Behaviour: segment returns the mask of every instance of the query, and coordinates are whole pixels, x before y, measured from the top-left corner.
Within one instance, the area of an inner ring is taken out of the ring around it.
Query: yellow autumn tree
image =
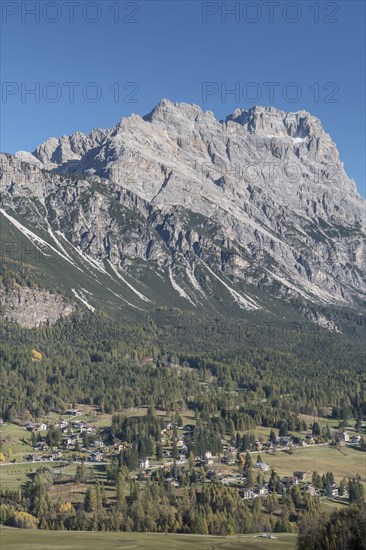
[[[66,513],[70,512],[73,508],[72,503],[68,501],[60,506],[60,512],[62,513]]]
[[[38,522],[37,518],[30,514],[26,512],[18,512],[18,511],[14,513],[14,525],[19,528],[37,528],[38,524]]]
[[[42,355],[41,353],[34,349],[32,349],[32,361],[37,361],[41,360],[43,356]]]

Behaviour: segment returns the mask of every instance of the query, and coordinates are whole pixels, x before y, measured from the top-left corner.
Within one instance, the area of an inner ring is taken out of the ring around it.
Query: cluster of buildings
[[[50,447],[44,440],[38,441],[33,448],[35,452],[27,456],[28,461],[59,461],[65,458],[65,452],[74,452],[75,460],[86,460],[92,462],[107,462],[113,456],[127,448],[130,444],[113,436],[111,445],[106,445],[99,435],[96,427],[78,418],[83,413],[78,409],[69,409],[63,414],[68,416],[51,426],[60,429],[61,438],[56,450]],[[221,457],[214,456],[209,449],[201,455],[194,457],[194,463],[196,467],[204,467],[206,471],[206,480],[215,479],[226,485],[232,485],[238,487],[242,498],[246,500],[268,495],[268,482],[261,482],[264,476],[256,476],[257,482],[262,483],[252,488],[246,487],[247,481],[247,472],[236,474],[221,473],[221,467],[209,468],[221,461],[223,472],[230,472],[223,466],[233,466],[237,465],[238,447],[229,444],[222,438],[223,453]],[[154,469],[162,470],[165,476],[169,476],[169,470],[173,460],[171,448],[174,444],[178,452],[175,461],[178,470],[184,471],[184,466],[188,461],[189,447],[188,438],[195,428],[194,424],[188,424],[184,426],[178,426],[167,420],[161,432],[162,450],[163,460],[152,464],[150,457],[141,457],[138,462],[138,468],[145,472],[145,476],[149,476]],[[314,445],[321,442],[316,436],[308,434],[302,439],[287,436],[277,437],[271,441],[256,440],[253,444],[251,451],[256,452],[270,452],[275,449],[291,450],[292,446]],[[301,491],[306,492],[313,496],[319,495],[319,491],[314,485],[306,482],[306,472],[297,469],[292,475],[285,476],[279,481],[283,490],[289,487],[300,484]],[[332,441],[338,444],[351,446],[360,444],[361,436],[357,435],[350,435],[347,431],[335,430],[332,435]],[[25,426],[27,430],[34,432],[43,432],[50,428],[44,423],[29,422]],[[252,464],[257,474],[271,471],[270,463],[261,460]],[[327,491],[327,496],[340,497],[337,485],[333,484]],[[177,479],[170,479],[171,483],[177,486]],[[344,488],[340,495],[344,496]],[[172,459],[168,463],[166,459]]]
[[[48,427],[46,423],[42,422],[42,423],[29,422],[25,424],[25,427],[28,431],[33,432],[37,432],[46,431]]]
[[[61,451],[53,451],[48,454],[41,455],[38,453],[32,453],[26,456],[26,460],[30,462],[47,462],[58,461],[62,461],[63,457],[63,455]],[[37,450],[39,450],[38,447]]]
[[[69,409],[63,414],[68,414],[71,420],[61,420],[49,426],[45,423],[28,423],[24,426],[28,431],[37,432],[46,432],[50,427],[59,429],[61,434],[61,439],[57,446],[57,450],[55,450],[44,440],[39,441],[33,446],[34,453],[28,455],[26,459],[33,462],[44,461],[56,461],[64,459],[64,451],[88,451],[89,446],[93,448],[93,452],[88,456],[88,460],[100,462],[103,458],[103,450],[105,447],[103,440],[96,438],[96,427],[80,420],[74,418],[81,415],[81,411],[77,409]],[[83,437],[84,431],[88,436],[88,448],[85,447]],[[43,456],[37,453],[51,451]]]
[[[336,441],[337,442],[341,445],[345,445],[352,446],[358,445],[361,441],[361,436],[356,434],[351,436],[348,431],[335,431],[334,433],[334,437]]]
[[[263,485],[258,485],[253,489],[244,487],[240,489],[240,494],[244,500],[249,500],[258,497],[268,496],[269,492],[268,483],[264,483]],[[282,492],[287,488],[296,485],[301,481],[306,481],[306,472],[302,471],[294,471],[292,476],[285,476],[281,479],[280,483]],[[312,492],[312,488],[316,489],[314,486],[305,484],[302,487],[303,491],[308,491]],[[256,463],[258,468],[262,469],[262,464],[268,466],[267,463]]]

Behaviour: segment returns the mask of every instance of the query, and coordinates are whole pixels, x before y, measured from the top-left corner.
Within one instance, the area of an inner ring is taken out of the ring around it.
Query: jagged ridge
[[[254,107],[247,111],[239,109],[220,122],[210,111],[203,112],[198,106],[162,100],[148,115],[124,118],[111,130],[94,130],[89,136],[78,132],[69,137],[50,138],[33,152],[1,156],[1,208],[12,217],[39,234],[64,256],[66,251],[77,265],[81,257],[95,271],[117,284],[116,293],[138,308],[154,307],[163,304],[192,308],[208,308],[215,312],[275,311],[278,303],[295,299],[304,303],[345,305],[359,309],[365,293],[364,202],[345,172],[335,145],[323,129],[319,120],[305,112],[287,113],[272,108]]]

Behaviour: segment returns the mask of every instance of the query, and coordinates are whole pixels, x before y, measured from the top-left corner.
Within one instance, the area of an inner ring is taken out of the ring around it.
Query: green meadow
[[[198,548],[202,550],[294,550],[296,546],[296,534],[278,534],[275,539],[266,539],[257,534],[227,537],[219,537],[200,535],[189,535],[119,532],[78,532],[26,530],[7,528],[0,528],[0,542],[1,550],[61,550],[118,550],[126,549],[147,550],[194,550]]]

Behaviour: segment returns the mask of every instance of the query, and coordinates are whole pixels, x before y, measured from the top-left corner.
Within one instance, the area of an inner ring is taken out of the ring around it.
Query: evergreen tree
[[[246,471],[254,466],[253,465],[251,457],[249,453],[250,452],[247,452],[245,457],[244,470],[245,471]]]
[[[363,502],[365,493],[364,487],[360,480],[361,479],[354,478],[353,479],[349,481],[349,501],[350,503],[354,503]]]
[[[312,434],[316,436],[319,436],[321,432],[320,431],[320,426],[318,422],[314,422],[313,426],[312,427]]]
[[[314,471],[312,475],[312,484],[316,486],[317,488],[321,488],[322,486],[322,478],[318,472],[316,471]]]
[[[75,476],[75,482],[78,483],[86,483],[86,479],[87,473],[85,464],[83,462],[77,466]]]
[[[86,512],[94,512],[97,508],[98,502],[97,497],[97,493],[95,487],[88,487],[88,488],[85,495],[84,502],[84,508]]]

